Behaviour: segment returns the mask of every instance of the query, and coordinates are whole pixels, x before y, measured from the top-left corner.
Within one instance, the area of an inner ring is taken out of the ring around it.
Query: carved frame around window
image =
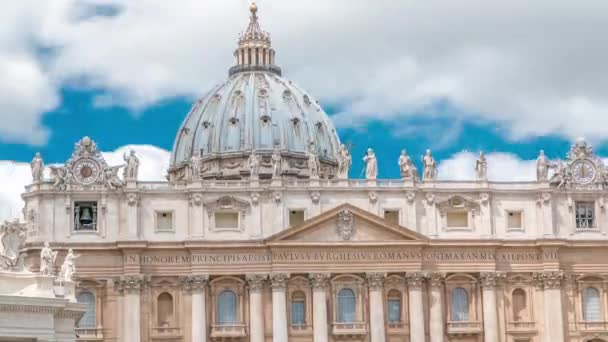
[[[245,229],[244,224],[245,218],[250,212],[251,205],[249,202],[230,196],[225,196],[203,203],[204,207],[205,207],[210,224],[211,230],[216,232],[231,231],[241,232]],[[230,228],[218,228],[216,225],[216,213],[234,213],[238,214],[238,224],[234,229]]]

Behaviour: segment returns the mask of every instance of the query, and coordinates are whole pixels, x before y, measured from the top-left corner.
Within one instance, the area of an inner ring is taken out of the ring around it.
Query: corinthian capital
[[[265,284],[268,277],[268,275],[266,274],[250,274],[246,275],[246,280],[249,286],[249,290],[252,291],[261,291],[263,288]]]
[[[368,286],[370,290],[378,290],[383,288],[385,279],[386,277],[386,273],[383,273],[373,272],[371,273],[367,273],[366,276]]]
[[[506,277],[507,276],[503,273],[499,272],[482,272],[480,275],[480,282],[482,287],[487,288],[493,288],[501,284],[504,279],[505,281]]]
[[[534,274],[533,276],[538,285],[546,289],[550,289],[561,288],[562,282],[564,278],[564,274],[561,272],[549,271],[551,272],[539,272]]]
[[[199,292],[204,290],[207,284],[209,277],[208,275],[191,275],[187,276],[179,277],[179,283],[182,289],[187,290],[185,291]]]
[[[122,293],[138,293],[149,284],[150,280],[149,276],[141,274],[136,275],[130,275],[122,276],[118,278],[114,279],[114,288],[118,291]]]
[[[325,289],[329,286],[329,282],[330,274],[328,273],[310,273],[309,276],[313,289]]]
[[[289,274],[283,273],[273,273],[271,276],[271,286],[273,291],[285,291],[287,287],[287,283],[289,279]]]
[[[433,272],[435,273],[428,273],[426,276],[427,280],[429,284],[432,289],[442,288],[443,285],[445,280],[445,274],[443,273]]]
[[[408,287],[415,289],[421,289],[424,283],[424,277],[425,279],[424,273],[420,272],[414,272],[410,273],[406,273],[406,280]]]

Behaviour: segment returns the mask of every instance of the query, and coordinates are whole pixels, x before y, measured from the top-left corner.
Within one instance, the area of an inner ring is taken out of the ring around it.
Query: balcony
[[[293,336],[301,336],[312,335],[313,330],[312,329],[312,325],[310,324],[303,323],[301,324],[291,324],[290,327],[290,335]]]
[[[537,332],[537,330],[535,326],[535,322],[517,321],[513,321],[515,322],[508,322],[507,325],[507,332],[511,334],[532,334]]]
[[[462,336],[467,335],[475,335],[483,333],[482,323],[478,321],[447,321],[447,331],[449,335],[458,335]]]
[[[395,321],[391,322],[387,322],[387,330],[388,334],[399,334],[397,335],[405,334],[409,334],[409,324],[405,322],[399,321]]]
[[[592,332],[605,332],[608,328],[608,322],[604,321],[581,321],[577,323],[579,331]]]
[[[233,323],[229,324],[212,324],[211,329],[211,339],[216,341],[231,340],[237,340],[245,338],[247,335],[247,328],[246,324],[242,323]]]
[[[151,333],[150,338],[153,340],[172,340],[181,339],[182,335],[181,328],[177,327],[164,326],[162,327],[153,327]]]
[[[77,341],[82,342],[86,342],[103,341],[103,332],[101,328],[76,328],[76,331]]]
[[[334,322],[332,325],[332,335],[337,339],[348,339],[350,340],[360,338],[367,335],[367,326],[365,322]]]

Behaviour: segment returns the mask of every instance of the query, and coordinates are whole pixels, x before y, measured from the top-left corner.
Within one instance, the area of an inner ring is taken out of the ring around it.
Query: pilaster
[[[311,273],[309,276],[313,290],[313,342],[328,342],[328,328],[327,305],[327,290],[329,286],[329,279],[330,275],[327,273]]]
[[[422,293],[425,278],[423,273],[420,272],[406,273],[406,281],[408,286],[409,304],[409,314],[410,336],[410,342],[425,342],[425,330],[424,313]]]
[[[430,342],[445,342],[445,318],[443,306],[443,300],[442,296],[444,289],[445,274],[441,273],[428,273],[427,279],[430,291],[429,297],[430,313],[430,320],[429,324],[430,332]]]
[[[264,342],[264,315],[263,308],[262,291],[267,281],[268,275],[266,274],[250,274],[246,276],[249,289],[250,331],[250,342]]]
[[[386,273],[367,273],[366,276],[369,293],[370,317],[370,328],[371,342],[385,342],[386,339],[384,312],[384,298],[383,294],[384,282],[386,278]]]
[[[287,318],[287,304],[286,295],[287,283],[289,278],[289,274],[283,273],[275,273],[271,275],[272,298],[273,314],[273,342],[279,342],[288,341]]]

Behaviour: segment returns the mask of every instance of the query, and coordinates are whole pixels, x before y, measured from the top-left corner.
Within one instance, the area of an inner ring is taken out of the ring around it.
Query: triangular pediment
[[[286,242],[294,242],[337,243],[342,242],[346,243],[367,242],[404,241],[424,241],[428,239],[423,235],[396,224],[387,221],[383,218],[349,204],[343,204],[308,220],[297,226],[289,228],[268,238],[267,242],[271,243]]]

